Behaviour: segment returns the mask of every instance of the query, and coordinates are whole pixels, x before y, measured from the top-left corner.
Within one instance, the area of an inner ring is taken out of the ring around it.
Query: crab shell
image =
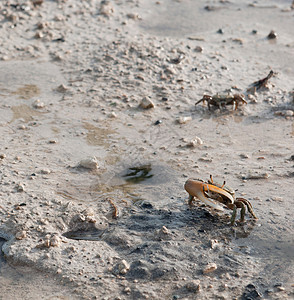
[[[195,197],[199,199],[204,203],[214,208],[222,211],[224,210],[222,206],[220,206],[217,202],[210,198],[206,198],[205,192],[209,193],[210,192],[218,194],[222,197],[226,198],[226,200],[230,203],[234,203],[234,197],[229,193],[223,189],[217,186],[198,180],[188,179],[185,184],[184,187],[190,196],[191,197]]]

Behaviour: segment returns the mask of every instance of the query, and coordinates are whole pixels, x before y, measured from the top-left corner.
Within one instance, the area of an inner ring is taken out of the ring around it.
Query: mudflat
[[[2,138],[0,152],[0,248],[0,299],[281,299],[294,298],[293,186],[294,166],[294,4],[290,1],[248,1],[136,0],[126,1],[30,0],[9,0],[0,2],[0,130]],[[217,211],[196,199],[190,208],[184,185],[188,178],[207,180],[211,174],[216,182],[226,182],[237,194],[251,202],[257,221],[246,212],[244,224],[239,222],[240,212],[234,225],[230,225],[231,210]]]

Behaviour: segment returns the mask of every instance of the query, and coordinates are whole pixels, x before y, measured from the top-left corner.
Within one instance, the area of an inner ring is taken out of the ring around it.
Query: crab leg
[[[209,191],[217,193],[226,197],[230,199],[234,202],[233,198],[229,193],[222,189],[213,185],[201,182],[196,180],[188,179],[185,184],[185,190],[189,193],[190,197],[189,200],[189,204],[193,201],[193,197],[197,197],[199,199],[204,203],[214,208],[219,210],[223,210],[223,207],[219,205],[214,201],[211,199],[206,197],[204,193],[205,192],[209,192]]]
[[[247,206],[248,210],[252,216],[256,219],[258,219],[254,213],[253,210],[251,203],[247,200],[243,198],[236,198],[236,201],[243,203]]]

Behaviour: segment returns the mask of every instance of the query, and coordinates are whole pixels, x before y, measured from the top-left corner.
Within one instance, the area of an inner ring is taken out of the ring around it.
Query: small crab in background
[[[201,99],[195,103],[195,105],[199,104],[201,102],[207,102],[208,108],[210,111],[211,106],[217,107],[221,109],[228,105],[233,105],[233,107],[236,111],[238,108],[239,104],[248,104],[245,100],[243,95],[239,94],[230,95],[230,94],[223,95],[219,94],[217,94],[212,96],[208,95],[203,95],[202,99]]]
[[[199,180],[188,179],[185,184],[184,188],[188,192],[189,196],[189,205],[191,206],[193,201],[195,197],[199,199],[204,203],[218,210],[223,211],[223,207],[218,204],[222,204],[233,211],[231,218],[231,225],[234,225],[236,217],[237,212],[237,208],[241,208],[241,213],[240,222],[243,223],[245,219],[246,207],[253,218],[258,219],[254,213],[251,203],[247,200],[243,198],[235,198],[235,191],[229,187],[225,185],[225,182],[222,184],[215,183],[210,175],[210,180],[207,182],[197,179]]]

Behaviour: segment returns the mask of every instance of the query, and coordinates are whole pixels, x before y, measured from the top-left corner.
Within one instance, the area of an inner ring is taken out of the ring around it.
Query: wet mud
[[[293,159],[294,115],[293,82],[293,5],[291,1],[144,1],[19,1],[0,2],[0,131],[2,139],[0,157],[0,236],[6,239],[1,241],[0,273],[1,293],[8,299],[173,299],[293,299],[293,283]],[[257,221],[246,212],[244,222],[230,226],[231,210],[216,211],[198,200],[190,208],[184,184],[188,178],[209,179],[210,174],[216,182],[224,182],[234,189],[237,197],[242,197],[251,202]],[[237,106],[231,95],[242,95],[245,100]],[[212,102],[209,109],[207,99]]]

